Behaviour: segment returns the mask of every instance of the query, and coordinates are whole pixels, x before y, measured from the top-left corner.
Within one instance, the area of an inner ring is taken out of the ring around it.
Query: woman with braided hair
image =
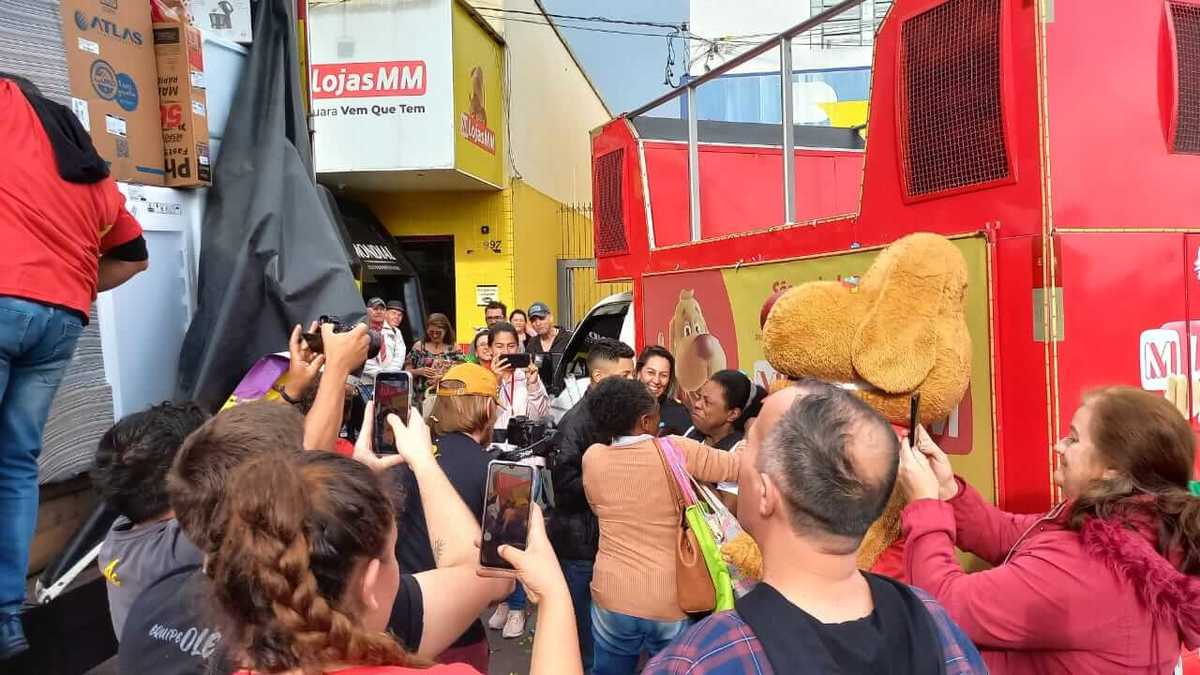
[[[386,629],[401,579],[394,553],[397,533],[392,509],[377,477],[364,464],[328,452],[277,453],[252,460],[236,470],[223,509],[228,520],[220,548],[206,561],[217,604],[227,620],[226,639],[232,662],[243,668],[237,675],[276,674],[398,675],[420,671],[444,675],[466,675],[478,672],[463,664],[433,666],[406,651]],[[579,662],[569,592],[541,526],[540,513],[534,506],[527,551],[503,547],[499,553],[512,563],[535,599],[541,599],[543,615],[568,626],[560,631],[548,625],[535,641],[531,675],[580,672],[557,664]],[[394,415],[388,420],[399,435],[406,429]]]
[[[372,471],[354,461],[324,452],[266,456],[250,461],[235,473],[225,506],[228,518],[227,530],[217,553],[207,562],[218,604],[230,623],[229,644],[233,661],[248,668],[247,672],[277,673],[282,672],[318,673],[349,666],[415,666],[422,665],[384,631],[399,584],[399,572],[393,552],[396,533],[389,503]],[[470,673],[471,669],[448,667],[433,672]]]

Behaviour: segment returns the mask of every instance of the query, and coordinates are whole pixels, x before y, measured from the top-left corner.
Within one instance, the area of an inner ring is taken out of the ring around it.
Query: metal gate
[[[592,307],[606,296],[631,290],[631,282],[599,282],[596,277],[596,262],[594,256],[594,246],[591,205],[583,204],[561,206],[559,211],[560,219],[561,242],[557,270],[559,324],[574,329]]]
[[[558,304],[560,315],[560,324],[573,330],[595,304],[605,297],[630,290],[632,286],[630,282],[599,282],[596,277],[596,263],[594,259],[559,259],[558,264]]]

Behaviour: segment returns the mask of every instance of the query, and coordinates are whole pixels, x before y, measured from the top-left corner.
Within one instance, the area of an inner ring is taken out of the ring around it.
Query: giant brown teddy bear
[[[967,266],[962,254],[948,239],[934,234],[920,233],[903,237],[881,252],[856,286],[839,281],[815,281],[796,286],[777,296],[763,326],[763,347],[766,358],[777,371],[788,378],[813,377],[830,382],[853,385],[858,395],[895,425],[907,426],[911,394],[920,392],[920,420],[925,425],[945,419],[964,396],[969,383],[971,344],[965,317]],[[859,550],[859,567],[870,570],[900,535],[900,512],[906,503],[900,489],[896,489],[880,519],[869,530]],[[743,568],[750,572],[755,566],[754,553],[727,549],[729,558],[744,561]]]

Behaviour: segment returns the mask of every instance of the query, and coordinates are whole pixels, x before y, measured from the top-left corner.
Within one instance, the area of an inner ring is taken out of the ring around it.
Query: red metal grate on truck
[[[907,197],[916,197],[1008,178],[1010,170],[1002,120],[1001,85],[1000,0],[951,0],[904,21],[902,29],[902,50],[901,132],[905,170],[904,177]]]

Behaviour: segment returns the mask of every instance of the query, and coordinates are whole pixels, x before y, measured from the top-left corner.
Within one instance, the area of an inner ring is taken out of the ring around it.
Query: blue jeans
[[[519,581],[515,586],[514,590],[505,601],[510,611],[525,610],[527,603],[527,597],[524,589]]]
[[[593,675],[634,675],[640,655],[644,651],[651,657],[686,630],[690,623],[687,619],[676,621],[658,621],[645,619],[606,610],[594,603],[591,607],[591,616],[594,645]]]
[[[24,600],[29,550],[36,523],[38,508],[38,457],[41,451],[43,430],[53,400],[82,331],[81,317],[72,312],[13,297],[0,297],[0,543],[0,617],[18,613]]]
[[[560,560],[561,567],[569,589],[576,618],[577,632],[585,673],[590,673],[593,665],[593,645],[592,626],[590,609],[591,605],[590,584],[593,576],[594,560]]]

